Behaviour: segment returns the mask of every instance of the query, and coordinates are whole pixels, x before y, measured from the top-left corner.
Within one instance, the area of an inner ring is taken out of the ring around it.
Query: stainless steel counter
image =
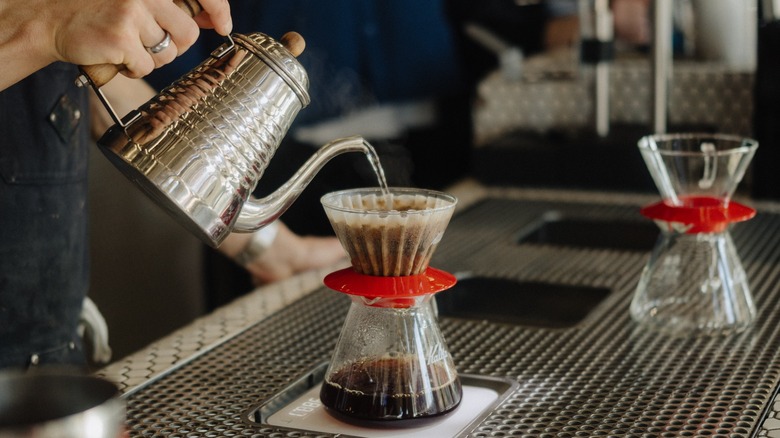
[[[546,244],[528,245],[506,244],[507,236],[518,237],[546,210],[578,217],[642,220],[637,207],[657,200],[656,196],[647,195],[484,187],[469,181],[448,190],[460,198],[459,211],[432,263],[447,270],[497,278],[553,283],[611,291],[581,320],[558,327],[535,327],[443,316],[441,324],[460,372],[516,379],[520,386],[512,395],[468,432],[468,436],[751,436],[780,437],[780,402],[775,398],[780,377],[780,283],[780,205],[745,202],[759,208],[759,215],[733,232],[738,248],[748,253],[743,262],[753,285],[760,316],[754,329],[734,338],[671,340],[636,331],[628,316],[628,302],[647,254],[643,252],[598,248],[555,248]],[[342,264],[258,289],[98,372],[120,384],[128,401],[128,425],[132,436],[331,436],[247,422],[246,412],[294,383],[327,360],[345,312],[343,297],[322,288],[322,278]]]

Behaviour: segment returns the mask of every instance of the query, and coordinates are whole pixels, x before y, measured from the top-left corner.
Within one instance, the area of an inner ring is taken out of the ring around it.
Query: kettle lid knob
[[[299,33],[292,31],[286,33],[281,37],[279,41],[293,56],[297,57],[304,51],[305,47],[305,41]]]

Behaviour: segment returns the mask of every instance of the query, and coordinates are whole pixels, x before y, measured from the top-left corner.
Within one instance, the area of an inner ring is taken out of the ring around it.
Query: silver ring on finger
[[[150,47],[146,47],[149,52],[153,54],[156,54],[161,52],[170,46],[171,42],[171,37],[170,33],[166,31],[163,39],[159,43],[155,45]]]

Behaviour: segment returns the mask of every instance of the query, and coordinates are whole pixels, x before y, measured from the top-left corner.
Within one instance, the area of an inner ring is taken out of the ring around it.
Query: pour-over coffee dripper
[[[643,325],[677,335],[704,333],[732,333],[744,330],[754,320],[755,310],[747,278],[729,232],[729,224],[753,218],[756,210],[730,200],[759,145],[755,140],[721,134],[672,134],[643,137],[639,142],[639,149],[663,200],[642,209],[642,214],[654,220],[661,229],[661,235],[642,273],[630,307],[631,318]]]
[[[323,383],[320,398],[329,413],[347,421],[362,423],[394,423],[439,418],[453,411],[461,402],[462,390],[460,381],[430,305],[433,294],[454,286],[456,281],[453,275],[427,266],[452,216],[457,200],[452,196],[438,192],[416,189],[391,188],[387,194],[377,188],[348,190],[325,195],[321,200],[329,220],[352,262],[352,267],[329,274],[324,281],[329,288],[349,295],[352,301]]]

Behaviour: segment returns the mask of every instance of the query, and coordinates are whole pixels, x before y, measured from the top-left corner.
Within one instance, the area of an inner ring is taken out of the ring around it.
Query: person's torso
[[[0,235],[0,327],[0,366],[17,365],[37,354],[40,361],[65,361],[72,352],[82,302],[88,288],[87,185],[89,130],[87,91],[74,85],[77,71],[73,65],[55,63],[0,93]]]

